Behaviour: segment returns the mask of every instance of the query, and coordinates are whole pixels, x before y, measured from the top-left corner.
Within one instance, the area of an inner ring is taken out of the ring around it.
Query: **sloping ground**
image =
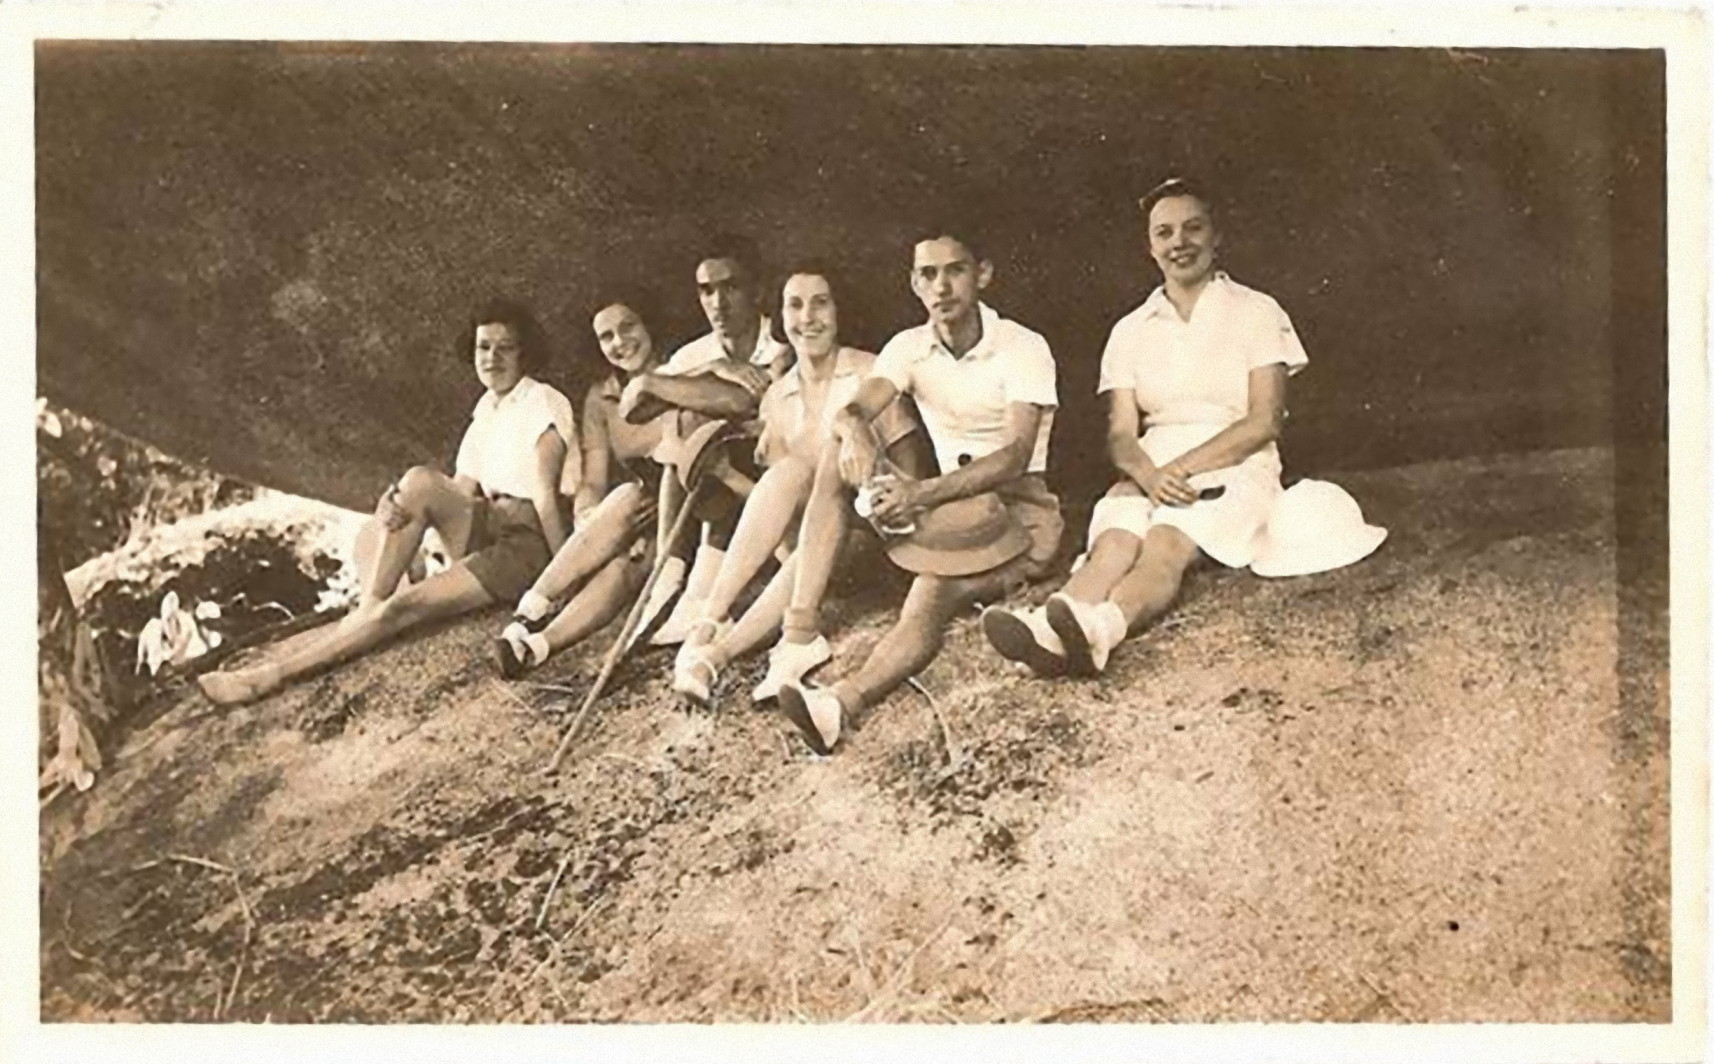
[[[540,775],[573,694],[495,681],[485,653],[497,616],[449,627],[253,706],[222,713],[190,696],[130,742],[99,787],[44,820],[42,1016],[53,1019],[246,1020],[1006,1020],[1663,1021],[1670,1018],[1665,566],[1616,562],[1611,455],[1579,450],[1341,477],[1392,536],[1375,558],[1342,572],[1275,583],[1215,569],[1197,573],[1171,622],[1121,651],[1103,682],[1042,683],[1002,669],[967,619],[923,680],[934,701],[908,688],[889,700],[837,758],[815,762],[776,717],[747,702],[756,667],[732,673],[720,714],[688,714],[669,703],[661,651],[633,663],[558,777]],[[846,602],[837,665],[853,661],[874,638],[898,586],[881,584]],[[580,690],[595,668],[595,651],[557,661],[538,680]],[[1645,521],[1644,557],[1664,557],[1664,535]]]

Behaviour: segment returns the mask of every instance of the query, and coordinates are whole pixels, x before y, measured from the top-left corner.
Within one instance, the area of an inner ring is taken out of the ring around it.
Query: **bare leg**
[[[553,600],[599,571],[630,548],[642,526],[651,516],[650,500],[640,484],[626,483],[612,490],[592,512],[588,518],[562,546],[530,589],[546,599]]]
[[[797,556],[794,552],[776,572],[762,592],[728,632],[703,652],[706,659],[718,669],[754,650],[774,637],[778,631],[789,601],[796,575]]]
[[[981,599],[997,598],[1023,583],[1031,562],[1024,555],[995,569],[968,577],[951,578],[920,575],[915,578],[895,626],[876,644],[867,660],[855,675],[832,685],[847,713],[875,704],[910,677],[921,671],[937,656],[943,644],[946,627],[962,609]]]
[[[627,557],[619,557],[610,561],[585,583],[542,633],[552,653],[575,644],[609,624],[629,606],[643,582],[646,573],[643,566]]]
[[[264,696],[294,679],[360,655],[412,627],[430,620],[462,614],[492,604],[493,599],[470,572],[460,564],[377,603],[363,605],[349,625],[337,627],[328,636],[278,661],[265,663],[242,671],[205,673],[198,681],[205,694],[216,703],[237,703]]]
[[[826,446],[823,450],[814,478],[799,534],[800,547],[796,554],[798,565],[784,624],[786,641],[808,643],[818,634],[818,615],[848,523],[847,487],[838,470],[838,447]]]
[[[1098,536],[1084,565],[1074,572],[1060,593],[1081,603],[1095,604],[1105,601],[1113,590],[1135,566],[1142,547],[1142,540],[1133,533],[1119,529],[1109,529]]]
[[[1168,608],[1180,589],[1184,573],[1199,551],[1194,541],[1179,529],[1166,525],[1152,526],[1141,543],[1141,551],[1135,564],[1111,591],[1109,597],[1124,615],[1128,630],[1133,631],[1157,617]]]
[[[785,540],[810,492],[814,470],[807,462],[790,457],[766,470],[745,503],[734,534],[711,590],[703,606],[702,619],[724,622],[744,588],[769,560],[778,546]]]
[[[471,534],[475,499],[459,489],[451,478],[431,467],[419,466],[408,470],[399,481],[396,504],[410,516],[404,527],[389,531],[375,521],[373,532],[366,531],[372,543],[359,545],[374,559],[364,579],[359,605],[374,604],[391,596],[416,556],[428,526],[436,528],[447,548],[456,557],[463,554]],[[378,545],[373,542],[377,532],[380,537]]]

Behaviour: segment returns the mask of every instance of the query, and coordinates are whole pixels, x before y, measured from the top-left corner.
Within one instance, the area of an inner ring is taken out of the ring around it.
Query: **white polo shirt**
[[[1012,403],[1026,403],[1044,407],[1027,471],[1037,473],[1046,471],[1049,439],[1057,401],[1056,368],[1049,346],[1043,336],[979,303],[983,334],[979,343],[961,358],[955,358],[940,342],[930,322],[898,333],[883,347],[872,372],[914,397],[943,473],[960,468],[962,458],[980,458],[999,450],[1007,441],[1007,406]]]
[[[1250,370],[1279,362],[1293,375],[1307,363],[1307,355],[1285,311],[1272,297],[1237,282],[1218,271],[1195,303],[1190,320],[1182,320],[1161,287],[1156,289],[1143,304],[1116,322],[1103,353],[1098,391],[1103,393],[1118,388],[1132,389],[1146,428],[1171,425],[1226,426],[1247,414]]]
[[[558,489],[562,495],[574,496],[581,481],[581,458],[572,404],[559,390],[526,376],[502,398],[489,389],[476,405],[455,461],[455,474],[475,479],[486,496],[509,495],[529,499],[533,489],[536,465],[535,444],[546,428],[556,429],[567,445]]]

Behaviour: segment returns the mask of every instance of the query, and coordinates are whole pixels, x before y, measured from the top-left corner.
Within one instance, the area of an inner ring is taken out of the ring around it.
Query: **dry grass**
[[[833,759],[813,760],[787,726],[746,699],[760,661],[728,669],[717,713],[685,713],[666,691],[667,654],[647,651],[621,669],[577,755],[551,780],[535,772],[565,726],[566,705],[510,713],[487,673],[475,668],[496,618],[454,625],[256,705],[218,715],[190,700],[162,717],[91,794],[56,804],[45,819],[44,927],[71,913],[97,914],[43,939],[44,1016],[328,1020],[913,1022],[1660,1020],[1668,1014],[1664,586],[1633,582],[1620,609],[1606,456],[1578,452],[1364,475],[1347,484],[1393,535],[1381,555],[1344,572],[1275,583],[1217,570],[1197,573],[1174,620],[1121,649],[1103,681],[1036,682],[1001,666],[965,618],[920,686],[891,697]],[[250,887],[245,912],[267,913],[268,935],[251,946],[195,930],[214,900],[187,881],[170,893],[90,870],[124,869],[161,852],[226,854]],[[886,621],[887,588],[845,603],[832,672],[848,666]],[[607,642],[597,638],[587,656],[555,659],[528,690],[576,689]],[[166,973],[238,962],[219,990]]]

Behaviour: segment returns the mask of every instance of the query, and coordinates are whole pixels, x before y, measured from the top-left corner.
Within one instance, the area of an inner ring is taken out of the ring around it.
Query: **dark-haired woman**
[[[591,318],[595,340],[613,372],[590,388],[585,399],[582,438],[584,478],[576,497],[576,530],[519,600],[514,617],[493,644],[501,675],[511,679],[545,662],[552,654],[587,637],[613,620],[634,596],[646,576],[646,534],[656,518],[662,469],[651,457],[662,439],[663,416],[635,425],[620,415],[620,399],[629,382],[660,367],[661,360],[636,297],[603,305]]]
[[[1187,567],[1202,554],[1236,569],[1251,565],[1259,536],[1281,491],[1281,463],[1275,441],[1285,418],[1286,380],[1308,361],[1288,317],[1275,300],[1230,278],[1215,266],[1220,238],[1209,199],[1194,186],[1175,178],[1142,197],[1149,251],[1164,279],[1143,304],[1115,324],[1102,358],[1099,390],[1109,396],[1108,453],[1121,478],[1097,505],[1091,519],[1088,554],[1064,587],[1037,610],[990,609],[983,614],[984,634],[999,653],[1044,675],[1100,673],[1115,646],[1170,607]]]
[[[298,677],[362,654],[415,625],[514,600],[527,588],[567,538],[564,498],[575,492],[582,475],[572,408],[565,395],[531,376],[546,364],[541,330],[527,309],[511,301],[494,300],[477,309],[459,343],[485,389],[461,443],[452,477],[429,466],[414,467],[385,493],[360,537],[356,553],[362,587],[357,606],[330,634],[282,657],[246,669],[205,674],[198,681],[205,694],[216,703],[237,703],[264,696]],[[454,561],[450,568],[400,590],[399,586],[431,526]]]

